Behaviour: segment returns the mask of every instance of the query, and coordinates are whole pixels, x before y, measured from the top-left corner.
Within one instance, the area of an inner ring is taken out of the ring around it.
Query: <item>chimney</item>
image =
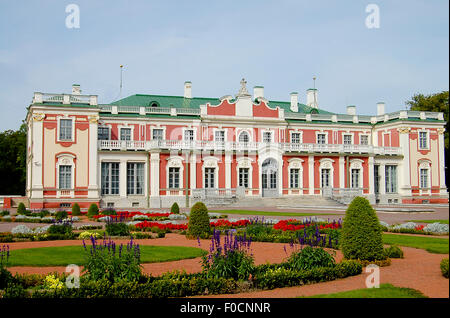
[[[191,92],[192,85],[190,81],[185,81],[184,86],[184,98],[192,98],[192,90]]]
[[[378,116],[386,114],[385,113],[385,103],[383,102],[378,102],[377,105],[377,114]]]
[[[72,87],[72,95],[80,95],[81,93],[81,89],[79,84],[73,84]]]
[[[290,95],[291,102],[290,109],[293,112],[298,112],[298,93],[296,92],[292,92]]]
[[[259,97],[263,97],[264,99],[264,87],[262,86],[254,86],[254,94],[253,98],[256,99]]]
[[[356,106],[352,105],[348,106],[347,107],[347,114],[350,115],[356,115]]]
[[[318,89],[309,89],[308,88],[307,93],[306,105],[310,107],[317,108],[318,108],[317,90]]]

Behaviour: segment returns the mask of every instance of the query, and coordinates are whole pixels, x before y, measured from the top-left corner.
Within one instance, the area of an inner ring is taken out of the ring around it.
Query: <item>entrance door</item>
[[[269,158],[263,162],[262,167],[262,197],[275,197],[279,195],[278,190],[278,165],[276,160]]]

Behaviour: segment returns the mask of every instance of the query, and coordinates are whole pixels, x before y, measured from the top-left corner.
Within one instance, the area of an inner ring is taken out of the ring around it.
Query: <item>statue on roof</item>
[[[250,95],[246,87],[246,83],[247,83],[243,77],[241,81],[240,80],[241,87],[239,91],[237,96],[241,96]]]

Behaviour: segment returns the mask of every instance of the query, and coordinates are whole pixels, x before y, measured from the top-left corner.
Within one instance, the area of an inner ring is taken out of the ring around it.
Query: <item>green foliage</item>
[[[26,182],[25,184],[26,176],[26,144],[27,126],[24,122],[17,131],[7,130],[0,133],[0,193],[3,195],[25,195]]]
[[[117,213],[115,209],[113,208],[109,208],[102,210],[100,214],[103,215],[108,216],[113,215],[117,215]]]
[[[386,257],[391,258],[403,258],[404,256],[404,254],[402,250],[397,246],[393,245],[384,249],[386,256]]]
[[[20,215],[26,215],[27,211],[25,206],[23,202],[20,202],[17,209],[17,214]]]
[[[57,211],[55,214],[55,219],[58,220],[62,220],[67,218],[68,216],[68,215],[67,211],[61,210],[63,211]]]
[[[74,203],[72,207],[72,216],[80,216],[81,214],[81,212],[80,207],[78,203]]]
[[[128,225],[124,223],[120,222],[108,222],[105,227],[106,229],[106,233],[110,236],[128,236],[130,235],[130,231]]]
[[[232,278],[236,280],[244,280],[248,279],[254,268],[254,262],[253,257],[248,254],[242,250],[233,250],[225,254],[217,253],[211,256],[211,262],[208,261],[208,256],[203,256],[202,261],[202,269],[204,273],[207,278],[218,278],[222,277],[227,278]]]
[[[98,205],[93,203],[89,206],[88,213],[87,212],[88,217],[95,216],[93,215],[98,215],[99,209],[98,210]]]
[[[176,201],[171,207],[170,212],[175,214],[179,214],[179,207]]]
[[[132,281],[138,281],[142,275],[142,269],[140,263],[140,250],[139,245],[134,244],[131,240],[126,246],[121,245],[117,246],[113,241],[104,241],[99,245],[95,239],[91,239],[92,244],[89,248],[85,245],[85,261],[83,265],[86,271],[86,276],[90,280],[101,280],[105,279],[112,283],[123,280]]]
[[[444,259],[443,258],[440,264],[440,267],[442,274],[445,278],[449,278],[449,259],[447,258]]]
[[[299,271],[304,270],[309,270],[318,267],[335,267],[335,261],[332,255],[331,255],[321,247],[314,248],[310,246],[307,246],[298,251],[294,251],[289,257],[287,261],[290,269]]]
[[[73,229],[70,223],[66,222],[68,223],[54,224],[53,224],[48,228],[47,233],[50,234],[57,234],[66,235],[70,236],[73,232]]]
[[[13,281],[13,277],[11,273],[3,266],[0,266],[0,289],[4,289],[7,287],[9,283]]]
[[[189,218],[188,228],[188,232],[190,236],[195,237],[205,238],[209,237],[211,231],[210,224],[207,207],[201,202],[197,202],[192,206]]]
[[[386,258],[383,248],[382,231],[378,218],[375,211],[371,206],[368,200],[362,197],[355,197],[346,210],[346,215],[343,221],[343,226],[340,237],[340,246],[345,258],[348,259],[357,259],[370,261],[375,260],[382,260]]]
[[[27,292],[22,285],[18,284],[13,282],[8,285],[2,297],[8,299],[8,298],[12,298],[16,299],[17,298],[27,298],[28,294]]]
[[[4,210],[0,212],[0,216],[10,215],[10,212],[8,210]]]

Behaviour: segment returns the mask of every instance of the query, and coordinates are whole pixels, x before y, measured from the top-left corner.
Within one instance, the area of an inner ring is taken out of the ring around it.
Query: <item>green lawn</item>
[[[409,247],[418,248],[426,250],[431,253],[442,254],[449,254],[449,238],[440,238],[419,236],[407,235],[403,235],[389,234],[383,233],[383,242],[390,245],[394,244],[396,245]]]
[[[11,250],[8,266],[65,266],[69,264],[79,264],[83,263],[85,254],[84,248],[81,246],[46,247],[25,249]],[[207,252],[199,248],[175,246],[140,246],[142,263],[149,263],[171,261],[199,257],[207,253]]]
[[[416,290],[407,288],[402,288],[396,287],[390,284],[381,284],[379,288],[366,288],[343,292],[334,293],[330,294],[325,294],[310,296],[306,298],[428,298],[420,292]]]
[[[241,210],[210,210],[208,211],[212,213],[229,214],[247,215],[264,216],[291,216],[296,217],[311,216],[330,215],[337,216],[340,214],[326,213],[312,213],[290,212],[285,212],[263,211]],[[344,215],[344,212],[343,214],[340,215]]]
[[[406,222],[422,223],[434,223],[438,222],[444,224],[449,224],[449,220],[410,220]]]

